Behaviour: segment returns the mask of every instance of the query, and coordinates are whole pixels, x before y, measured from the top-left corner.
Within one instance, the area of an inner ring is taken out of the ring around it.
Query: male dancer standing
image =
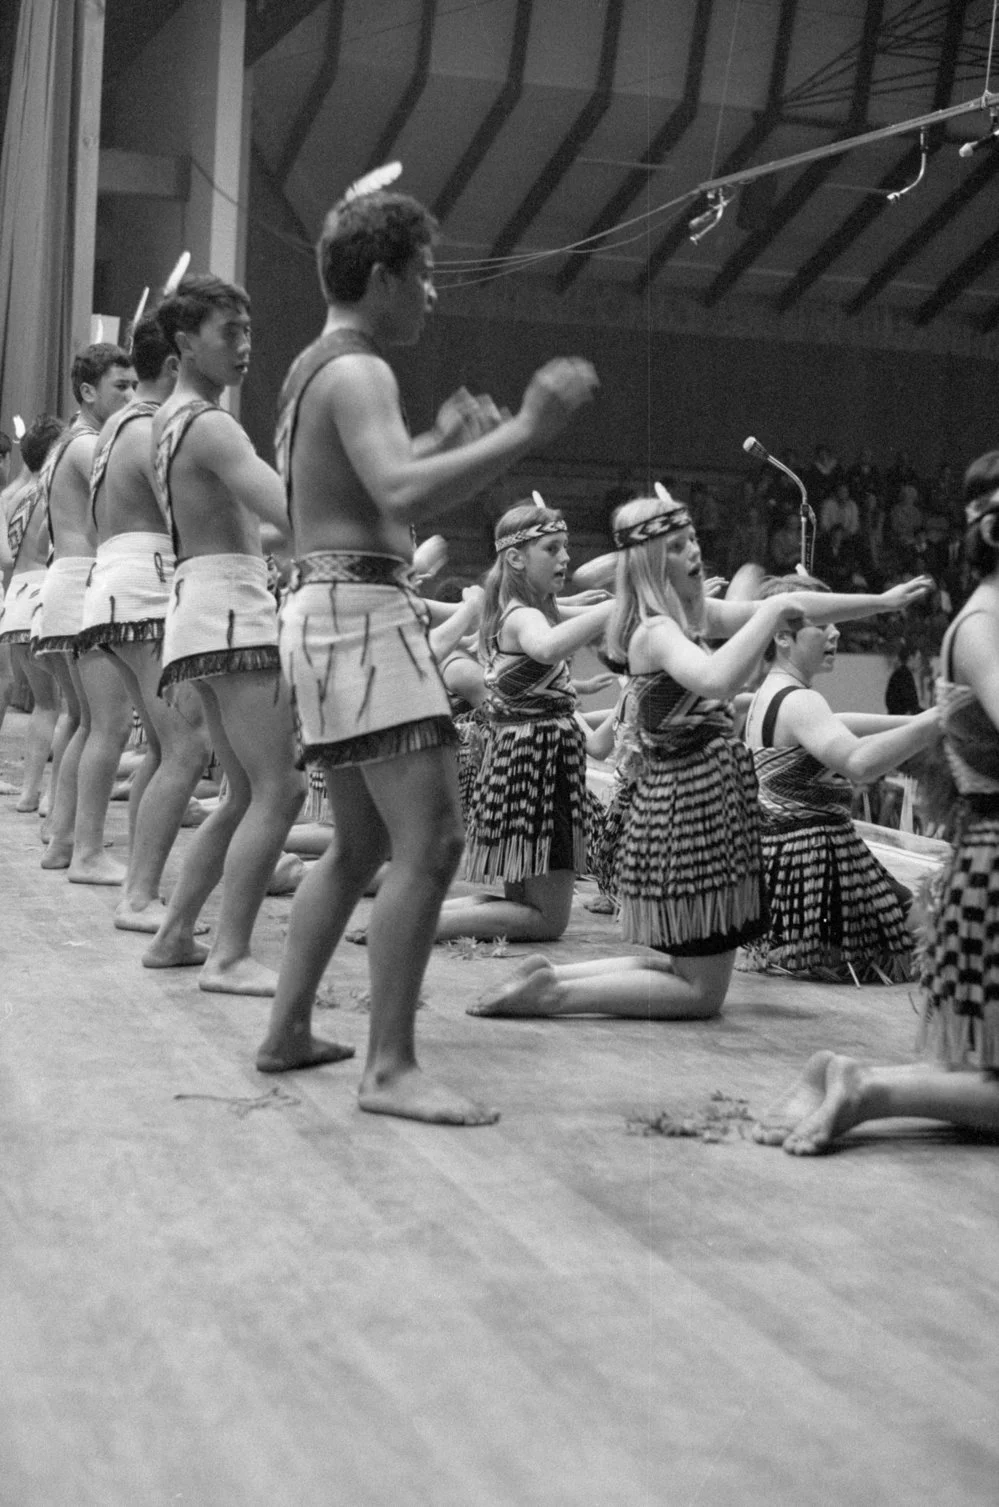
[[[461,856],[463,838],[448,699],[426,642],[426,614],[409,581],[412,524],[475,495],[521,457],[555,435],[593,394],[597,377],[588,362],[555,360],[534,375],[515,417],[502,420],[491,403],[461,394],[446,404],[432,433],[413,440],[406,431],[395,379],[380,347],[414,344],[435,301],[432,250],[437,225],[427,211],[409,196],[377,191],[336,205],[327,218],[317,256],[328,312],[324,333],[292,366],[282,396],[278,443],[297,555],[281,627],[282,660],[292,685],[305,755],[323,767],[334,820],[334,841],[297,890],[270,1026],[256,1064],[270,1073],[311,1066],[343,1056],[343,1049],[311,1036],[311,1012],[320,978],[356,904],[383,859],[391,859],[375,901],[368,933],[371,992],[369,1048],[358,1100],[364,1110],[448,1124],[492,1124],[497,1114],[422,1076],[415,1058],[414,1013],[440,907]]]
[[[110,419],[99,435],[91,480],[92,519],[97,535],[96,563],[86,593],[77,667],[92,707],[92,725],[78,768],[78,809],[70,880],[78,861],[85,860],[103,834],[103,822],[84,825],[84,814],[106,811],[120,755],[120,724],[133,705],[142,717],[148,752],[132,783],[129,806],[130,851],[122,901],[114,912],[117,929],[155,933],[164,918],[158,891],[165,863],[210,750],[199,696],[191,683],[179,684],[170,705],[158,696],[164,623],[175,569],[173,544],[156,493],[152,462],[152,420],[176,383],[180,360],[153,312],[139,321],[133,333],[132,354],[138,382],[134,401]],[[118,697],[98,700],[90,693],[93,679],[103,684],[109,669],[118,676]]]
[[[267,569],[261,546],[261,522],[284,534],[287,528],[282,485],[274,471],[258,457],[242,427],[218,405],[224,388],[240,385],[248,369],[251,348],[249,298],[243,289],[209,274],[187,277],[156,311],[162,330],[180,358],[177,386],[152,421],[157,487],[170,525],[177,565],[165,626],[161,690],[169,699],[173,686],[192,681],[202,701],[211,741],[228,781],[227,796],[193,837],[159,931],[142,961],[150,968],[204,963],[198,987],[211,992],[270,996],[276,976],[250,956],[251,932],[284,841],[304,798],[304,781],[295,769],[294,723],[278,656],[276,603],[267,588]],[[197,916],[212,890],[224,878],[216,937],[209,952],[193,939]]]
[[[75,665],[76,639],[82,625],[83,601],[96,547],[90,512],[90,474],[98,434],[105,422],[131,399],[136,381],[129,354],[118,346],[100,342],[85,348],[73,361],[70,384],[81,409],[71,428],[54,443],[40,472],[53,556],[41,592],[41,603],[32,628],[32,651],[47,658],[47,665],[60,684],[75,728],[63,755],[54,788],[50,818],[50,840],[42,859],[43,869],[68,869],[73,859],[73,841],[77,812],[77,770],[90,726],[91,707]],[[100,852],[87,855],[87,863],[78,863],[74,876],[78,883],[121,884],[125,870],[104,852],[102,834]],[[94,696],[117,695],[117,683],[107,679],[91,685]],[[104,810],[86,815],[99,823],[103,834]],[[122,747],[127,735],[127,721],[122,730]]]

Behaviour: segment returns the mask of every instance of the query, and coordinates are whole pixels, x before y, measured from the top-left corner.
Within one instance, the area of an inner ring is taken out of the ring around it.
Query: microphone
[[[756,459],[768,463],[789,477],[796,485],[801,495],[801,512],[807,514],[814,522],[814,515],[808,503],[806,488],[801,478],[782,462],[775,457],[754,437],[750,435],[743,443],[743,451]]]
[[[960,146],[958,154],[961,158],[969,158],[975,153],[987,146],[996,144],[999,139],[999,128],[985,136],[974,141],[966,142]]]

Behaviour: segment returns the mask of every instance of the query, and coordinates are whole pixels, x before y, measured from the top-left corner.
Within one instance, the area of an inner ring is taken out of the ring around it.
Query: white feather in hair
[[[353,182],[342,195],[340,203],[346,204],[360,197],[374,193],[389,186],[399,178],[403,170],[401,162],[393,161],[372,170]]]
[[[190,251],[184,251],[178,259],[163,288],[163,298],[169,297],[175,292],[186,272],[190,263],[191,257]]]
[[[539,491],[533,489],[531,496],[535,506],[540,509],[545,509],[547,505]]]

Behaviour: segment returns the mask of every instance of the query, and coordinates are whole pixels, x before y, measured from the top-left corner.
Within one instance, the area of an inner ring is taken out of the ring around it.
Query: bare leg
[[[12,645],[11,654],[13,665],[24,673],[32,692],[34,706],[29,722],[22,783],[16,809],[20,812],[33,812],[38,809],[41,787],[59,713],[60,695],[58,684],[45,667],[45,660],[32,655],[27,645]]]
[[[50,669],[61,686],[72,721],[73,729],[61,757],[58,772],[54,771],[50,797],[51,803],[48,823],[49,841],[40,865],[46,869],[68,869],[72,858],[77,796],[78,767],[90,728],[90,710],[70,653],[58,652],[44,655],[45,669]]]
[[[90,713],[90,727],[79,761],[77,776],[77,795],[72,857],[67,876],[71,883],[107,885],[123,884],[126,874],[125,866],[107,855],[104,845],[107,810],[120,758],[126,744],[131,726],[132,704],[127,688],[111,657],[102,650],[92,650],[77,661],[75,666]]]
[[[965,1129],[999,1134],[999,1074],[948,1070],[929,1064],[866,1067],[850,1058],[820,1053],[825,1059],[824,1090],[821,1102],[803,1117],[782,1142],[785,1150],[794,1155],[814,1155],[826,1151],[834,1140],[856,1126],[877,1119],[916,1118],[940,1121]],[[809,1065],[814,1080],[818,1070],[815,1057]]]
[[[212,742],[229,782],[229,797],[219,811],[230,805],[241,816],[221,853],[214,837],[205,850],[199,839],[213,828],[213,816],[199,830],[191,851],[207,859],[204,881],[212,880],[206,891],[192,872],[178,919],[190,941],[197,910],[216,882],[220,856],[223,863],[224,886],[216,936],[199,979],[199,987],[210,992],[273,995],[277,976],[251,958],[251,932],[289,828],[304,799],[304,784],[294,768],[294,736],[287,687],[275,672],[251,672],[218,677],[198,683]],[[173,899],[162,929],[144,961],[151,967],[165,928],[175,920]]]
[[[178,685],[169,704],[157,695],[160,667],[159,645],[148,643],[118,645],[114,657],[143,719],[148,749],[146,762],[151,764],[150,778],[130,798],[131,839],[128,870],[122,900],[116,910],[114,923],[117,929],[155,933],[164,917],[159,892],[165,865],[191,798],[208,758],[210,747],[200,697],[192,685]]]
[[[438,1123],[470,1125],[494,1123],[498,1114],[426,1079],[418,1067],[415,1052],[415,1016],[419,992],[443,899],[460,860],[463,840],[455,758],[450,750],[432,749],[363,768],[365,781],[387,830],[391,859],[374,902],[369,930],[369,964],[372,989],[368,1053],[359,1093],[361,1109]],[[334,823],[341,818],[335,805]]]
[[[0,727],[1,729],[7,712],[13,699],[17,679],[12,660],[10,645],[4,644],[0,646]],[[18,793],[17,787],[0,781],[0,795],[14,795]]]
[[[312,1035],[312,1011],[319,983],[356,905],[388,850],[388,836],[359,769],[331,770],[326,777],[329,795],[337,816],[324,852],[302,881],[294,902],[268,1032],[257,1053],[257,1068],[263,1072],[279,1072],[315,1066],[352,1056],[354,1050]]]
[[[700,958],[634,957],[602,959],[573,965],[554,966],[545,959],[529,958],[512,976],[480,998],[468,1011],[472,1015],[538,1017],[592,1015],[664,1020],[709,1019],[720,1013],[731,977],[735,952]]]
[[[483,897],[464,904],[449,905],[443,909],[437,924],[436,939],[440,941],[466,936],[488,939],[506,938],[511,941],[554,941],[563,935],[570,917],[575,875],[571,870],[560,870],[530,877],[521,883],[504,885],[504,898]]]

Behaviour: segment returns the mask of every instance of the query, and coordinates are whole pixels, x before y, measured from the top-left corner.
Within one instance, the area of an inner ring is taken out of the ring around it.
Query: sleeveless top
[[[971,687],[954,682],[953,649],[958,627],[966,618],[989,609],[979,608],[960,616],[952,626],[945,652],[946,675],[937,678],[935,690],[943,727],[945,755],[959,793],[963,796],[999,794],[999,732],[985,711]]]
[[[52,487],[55,473],[66,450],[74,440],[84,434],[94,433],[91,426],[82,421],[78,415],[74,423],[61,434],[51,447],[39,472],[39,480],[41,496],[46,514],[51,544],[48,557],[48,564],[53,560],[55,553],[55,533],[53,528],[50,507]]]
[[[278,400],[278,420],[275,435],[276,468],[284,483],[290,519],[292,500],[292,453],[301,402],[310,383],[322,368],[339,357],[352,354],[369,354],[381,358],[381,352],[372,338],[361,330],[342,328],[325,333],[299,354],[286,375]]]
[[[505,651],[499,648],[499,632],[508,615],[522,604],[510,603],[503,613],[497,633],[491,636],[488,643],[488,662],[484,672],[486,695],[483,710],[489,722],[506,723],[573,717],[577,702],[568,664],[565,660],[552,664],[542,663],[519,651]]]
[[[152,417],[158,410],[159,404],[148,401],[137,401],[133,400],[113,416],[107,438],[96,451],[92,467],[90,483],[90,500],[92,521],[97,527],[96,508],[97,494],[105,475],[112,448],[125,425],[135,419],[139,418]]]
[[[837,774],[799,745],[786,748],[773,748],[773,739],[779,710],[787,696],[806,687],[791,684],[776,692],[767,706],[761,730],[761,748],[752,750],[760,789],[760,799],[770,820],[795,819],[809,816],[848,822],[853,786],[845,777]]]
[[[630,680],[635,732],[638,744],[645,758],[655,761],[679,757],[701,750],[718,737],[734,738],[734,714],[732,704],[724,699],[707,698],[685,688],[664,669],[632,676]],[[701,636],[690,634],[691,641],[703,648]]]
[[[154,456],[154,473],[159,502],[168,524],[178,565],[182,559],[179,536],[177,531],[171,501],[169,479],[172,463],[183,439],[194,420],[204,412],[225,412],[219,405],[200,398],[193,398],[175,409],[169,416],[157,441]]]
[[[36,507],[43,497],[40,479],[37,475],[26,488],[21,498],[11,513],[7,526],[8,543],[13,559],[13,568],[16,568],[19,552]]]

